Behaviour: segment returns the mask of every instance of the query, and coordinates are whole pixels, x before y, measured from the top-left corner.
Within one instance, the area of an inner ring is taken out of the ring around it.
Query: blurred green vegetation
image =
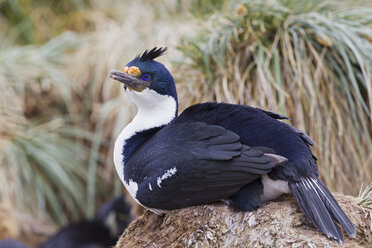
[[[91,29],[91,26],[93,22],[90,18],[88,12],[92,8],[91,0],[68,0],[64,1],[52,0],[2,0],[0,3],[0,12],[3,22],[1,26],[12,39],[21,44],[40,44],[47,41],[57,35],[66,30],[69,30],[79,32],[86,32]]]
[[[122,93],[121,86],[106,77],[109,69],[119,69],[138,53],[155,46],[169,46],[168,56],[160,58],[176,77],[181,109],[193,103],[213,100],[247,104],[272,110],[290,116],[292,124],[310,134],[317,144],[314,150],[319,159],[321,175],[331,189],[356,195],[362,183],[372,182],[371,120],[372,88],[371,84],[372,58],[372,9],[368,1],[304,1],[284,0],[280,1],[166,0],[157,1],[81,0],[56,1],[26,0],[0,0],[0,202],[10,202],[17,210],[42,219],[51,217],[57,224],[85,217],[90,218],[99,203],[123,190],[115,171],[112,160],[113,144],[118,134],[133,116],[135,110]]]

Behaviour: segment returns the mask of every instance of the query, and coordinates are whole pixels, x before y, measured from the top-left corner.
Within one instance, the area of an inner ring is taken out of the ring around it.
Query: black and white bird
[[[45,243],[41,244],[38,248],[104,248],[111,247],[115,245],[119,237],[124,231],[132,219],[131,214],[130,216],[131,206],[126,201],[124,196],[121,196],[112,198],[101,206],[96,216],[93,220],[83,220],[65,226],[55,234],[48,239]]]
[[[186,109],[178,116],[178,101],[174,79],[164,65],[154,60],[165,53],[166,49],[155,47],[134,58],[122,71],[111,70],[109,76],[123,84],[129,99],[137,105],[138,111],[134,118],[122,131],[115,142],[114,161],[118,175],[132,197],[141,205],[157,214],[161,214],[173,209],[210,203],[222,200],[239,210],[251,211],[261,206],[263,202],[271,200],[285,193],[292,193],[307,217],[312,224],[330,238],[343,242],[343,237],[338,223],[351,238],[356,236],[355,228],[324,184],[320,181],[315,157],[309,148],[314,142],[303,132],[279,120],[288,118],[281,115],[249,106],[221,103],[203,103],[194,105]]]

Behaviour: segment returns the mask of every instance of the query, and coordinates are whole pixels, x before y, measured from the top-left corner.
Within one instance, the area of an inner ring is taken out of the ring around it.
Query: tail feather
[[[316,178],[305,178],[298,182],[289,182],[289,186],[293,194],[297,200],[300,206],[311,223],[329,237],[334,239],[341,243],[343,242],[343,236],[336,222],[339,223],[349,236],[355,237],[355,227],[343,211],[333,196],[320,180]]]
[[[353,224],[343,211],[339,205],[336,200],[323,183],[318,179],[313,179],[314,178],[311,179],[316,186],[319,190],[320,191],[320,195],[323,196],[324,200],[327,206],[327,209],[331,210],[332,215],[350,237],[355,238],[356,234],[356,230]],[[328,199],[328,201],[327,201],[324,199]]]
[[[308,180],[303,180],[304,184],[307,190],[310,201],[310,210],[313,214],[315,225],[325,233],[329,237],[334,238],[339,241],[343,241],[342,233],[339,228],[335,223],[333,219],[329,210],[326,205],[327,199],[322,198],[318,192]]]

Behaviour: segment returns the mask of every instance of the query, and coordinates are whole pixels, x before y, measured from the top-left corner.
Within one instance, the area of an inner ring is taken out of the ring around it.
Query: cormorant
[[[261,206],[262,202],[274,199],[284,193],[292,193],[307,217],[312,224],[330,238],[343,242],[343,237],[337,222],[351,238],[356,236],[355,228],[324,184],[320,181],[315,157],[309,148],[315,143],[305,133],[281,121],[287,117],[268,111],[244,105],[206,102],[194,105],[186,109],[178,116],[178,101],[174,79],[164,65],[154,60],[165,53],[166,48],[154,48],[141,53],[127,64],[122,71],[110,70],[109,77],[122,82],[130,100],[136,104],[138,109],[137,115],[122,131],[115,142],[114,161],[118,175],[132,197],[141,205],[157,214],[161,214],[173,209],[210,203],[223,200],[240,211],[251,211]]]
[[[93,220],[85,220],[70,224],[64,227],[54,235],[50,237],[47,241],[39,246],[39,248],[107,248],[115,245],[119,237],[131,221],[130,211],[131,207],[126,202],[124,196],[120,196],[111,199],[101,206],[96,216]]]

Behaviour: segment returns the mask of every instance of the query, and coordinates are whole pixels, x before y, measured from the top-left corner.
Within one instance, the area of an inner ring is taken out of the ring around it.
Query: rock
[[[372,247],[371,218],[371,213],[357,205],[358,198],[335,194],[336,199],[357,228],[357,235],[356,239],[351,239],[344,233],[345,241],[343,246],[329,239],[319,231],[315,229],[305,216],[295,200],[292,196],[284,196],[267,203],[261,208],[251,213],[236,211],[223,203],[219,203],[174,210],[163,216],[159,216],[147,211],[129,226],[120,238],[115,248],[141,247],[152,248],[187,247],[203,248],[208,247],[214,248],[219,247],[223,248],[244,247],[360,247]]]

